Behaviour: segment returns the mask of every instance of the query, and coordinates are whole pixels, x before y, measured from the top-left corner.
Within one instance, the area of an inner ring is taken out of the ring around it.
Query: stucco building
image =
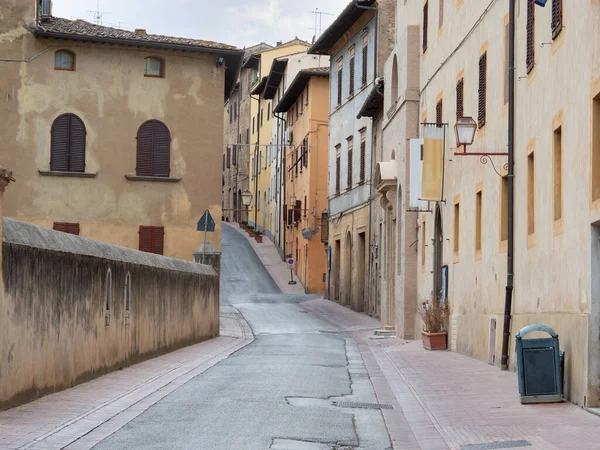
[[[329,240],[331,256],[328,271],[328,297],[358,311],[376,311],[375,307],[369,306],[370,294],[366,277],[369,271],[371,239],[371,184],[373,139],[372,122],[368,117],[356,118],[375,84],[378,75],[383,74],[383,65],[392,46],[394,37],[393,30],[395,1],[367,1],[363,2],[350,2],[334,22],[309,49],[308,54],[322,54],[330,56],[330,105],[329,184],[328,188],[330,221]]]
[[[275,113],[286,113],[290,141],[286,147],[285,162],[286,198],[284,223],[286,227],[284,254],[293,256],[296,262],[295,270],[307,293],[325,292],[326,273],[328,217],[326,213],[328,206],[327,188],[328,180],[328,158],[329,68],[320,68],[302,69],[297,74],[275,108]]]
[[[0,135],[3,145],[0,162],[12,168],[19,181],[19,195],[9,197],[4,211],[8,217],[70,232],[114,244],[189,260],[202,239],[195,224],[208,208],[217,221],[221,215],[221,175],[213,169],[221,165],[223,134],[222,106],[237,80],[243,52],[228,45],[205,41],[147,34],[145,30],[127,31],[53,17],[49,1],[26,0],[22,1],[0,0],[2,18],[0,29],[0,85],[2,112]],[[220,225],[209,237],[210,241],[220,249]]]

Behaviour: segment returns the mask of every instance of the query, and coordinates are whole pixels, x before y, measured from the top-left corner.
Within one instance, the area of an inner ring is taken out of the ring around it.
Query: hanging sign
[[[434,201],[443,201],[443,191],[444,148],[445,134],[445,126],[438,127],[434,124],[426,124],[423,129],[424,141],[422,163],[422,181],[421,200]]]
[[[423,161],[422,162],[424,141],[423,139],[411,139],[410,142],[410,195],[410,208],[421,210],[426,210],[428,207],[428,202],[421,200],[422,196],[422,183]]]

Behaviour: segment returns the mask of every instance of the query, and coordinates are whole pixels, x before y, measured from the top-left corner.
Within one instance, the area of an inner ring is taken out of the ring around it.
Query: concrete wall
[[[215,64],[215,55],[87,43],[34,37],[23,25],[32,22],[34,1],[0,0],[0,58],[35,58],[29,62],[0,62],[0,107],[3,111],[0,135],[4,148],[0,154],[0,163],[12,169],[19,180],[19,196],[11,196],[6,200],[5,215],[16,219],[49,227],[55,222],[79,222],[82,235],[113,244],[138,249],[138,226],[165,226],[165,255],[188,260],[202,239],[195,226],[205,210],[210,209],[217,222],[217,230],[208,237],[220,249],[221,175],[215,168],[221,165],[223,133],[222,111],[224,86],[224,68]],[[75,113],[84,121],[87,130],[86,171],[92,178],[42,176],[39,171],[49,171],[51,126],[55,118],[66,112]],[[141,124],[150,118],[165,122],[171,133],[171,178],[182,178],[179,182],[129,181],[124,175],[136,173],[136,135]],[[165,58],[166,78],[144,78],[144,58],[153,55]],[[54,53],[60,49],[72,50],[76,56],[76,71],[54,71]]]
[[[0,288],[0,333],[0,408],[12,406],[56,390],[66,388],[119,367],[180,347],[218,336],[219,326],[219,283],[217,273],[211,267],[114,246],[16,221],[5,219]],[[125,309],[128,284],[130,293],[130,310]]]

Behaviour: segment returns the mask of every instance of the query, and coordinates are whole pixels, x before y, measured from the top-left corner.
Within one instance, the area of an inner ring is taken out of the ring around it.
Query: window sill
[[[65,177],[88,178],[95,178],[99,173],[74,172],[54,171],[46,171],[38,170],[39,174],[42,176],[48,176]]]
[[[159,182],[176,183],[181,181],[181,178],[173,177],[164,177],[146,176],[128,175],[124,175],[127,180],[132,181],[144,181]]]

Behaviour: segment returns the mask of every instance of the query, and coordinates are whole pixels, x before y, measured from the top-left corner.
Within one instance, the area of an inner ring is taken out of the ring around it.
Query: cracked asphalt
[[[244,237],[224,225],[221,283],[221,303],[234,305],[249,323],[256,337],[255,341],[179,388],[94,448],[101,449],[221,449],[225,450],[260,449],[386,449],[391,447],[381,412],[376,410],[333,407],[333,401],[376,403],[376,398],[355,342],[302,308],[302,302],[312,297],[282,294]]]

